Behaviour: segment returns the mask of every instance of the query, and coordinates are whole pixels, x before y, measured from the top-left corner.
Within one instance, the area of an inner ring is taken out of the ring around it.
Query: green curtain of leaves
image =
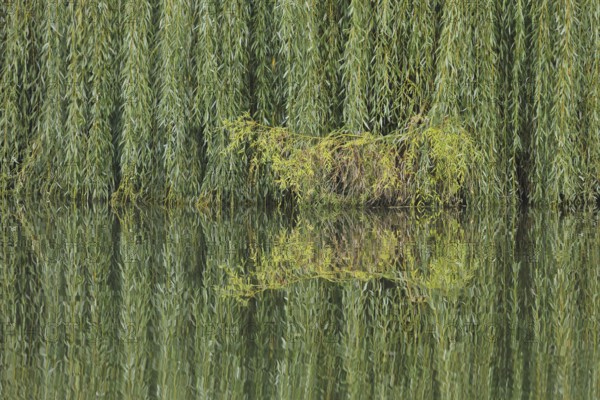
[[[599,91],[600,5],[594,0],[511,0],[252,0],[96,0],[35,2],[15,0],[0,3],[0,192],[5,196],[38,194],[88,200],[189,202],[207,196],[223,201],[247,196],[237,189],[248,175],[248,154],[223,156],[231,137],[225,123],[248,113],[261,124],[283,127],[311,142],[333,131],[401,135],[417,125],[442,126],[448,118],[465,127],[484,159],[475,196],[488,201],[523,198],[533,204],[566,205],[595,204],[600,194],[600,116]],[[431,168],[432,148],[420,149],[425,168]]]

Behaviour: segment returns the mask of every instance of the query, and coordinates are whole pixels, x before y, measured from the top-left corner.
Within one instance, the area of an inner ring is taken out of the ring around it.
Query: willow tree
[[[195,42],[194,63],[195,81],[194,100],[192,106],[192,116],[193,126],[200,131],[213,129],[215,125],[216,103],[216,97],[218,82],[218,72],[219,64],[218,55],[219,47],[217,2],[214,0],[208,0],[195,3],[196,6],[194,10],[197,35]]]
[[[552,137],[551,115],[553,107],[552,77],[554,73],[554,62],[552,41],[553,35],[552,29],[553,3],[547,0],[541,0],[532,4],[531,13],[533,28],[532,46],[534,51],[533,82],[534,87],[533,112],[533,118],[534,124],[532,138],[528,151],[532,160],[532,169],[530,173],[531,189],[531,200],[535,203],[551,203],[556,204],[559,200],[560,190],[552,179],[551,174],[554,150],[551,145]]]
[[[217,86],[217,109],[218,123],[221,124],[224,120],[234,118],[249,110],[249,84],[248,79],[249,57],[249,34],[250,12],[248,1],[239,0],[227,0],[222,2],[222,8],[219,20],[219,39],[221,43],[218,80],[214,82]]]
[[[326,0],[321,3],[323,17],[321,26],[322,38],[320,46],[320,53],[322,56],[323,71],[322,72],[323,85],[322,90],[325,112],[323,118],[322,128],[326,133],[340,128],[343,124],[343,71],[340,61],[343,57],[348,21],[346,10],[349,4],[350,0]]]
[[[501,156],[506,166],[502,179],[507,180],[506,189],[513,197],[517,196],[519,189],[519,182],[518,171],[523,144],[522,140],[525,109],[524,105],[525,93],[523,82],[526,71],[525,66],[527,48],[525,20],[526,12],[524,0],[517,0],[514,2],[510,2],[511,8],[513,32],[511,50],[507,50],[506,66],[507,72],[505,91],[508,91],[505,107],[504,140],[501,147]]]
[[[577,146],[577,124],[579,84],[579,62],[577,45],[579,16],[578,5],[575,0],[561,0],[556,3],[555,19],[556,23],[555,29],[557,37],[555,49],[556,80],[553,86],[554,91],[553,106],[551,111],[552,129],[552,143],[554,160],[551,164],[554,191],[562,196],[562,200],[567,203],[573,203],[579,191],[579,179]]]
[[[403,33],[400,28],[406,23],[405,7],[401,7],[408,1],[394,2],[387,0],[379,0],[376,6],[377,11],[374,15],[376,30],[375,28],[373,78],[373,91],[372,95],[373,109],[373,126],[376,131],[383,132],[386,127],[397,124],[398,110],[395,106],[401,103],[403,99],[395,99],[395,92],[399,92],[401,70],[407,65],[402,60],[399,53],[402,46]]]
[[[414,104],[416,93],[415,84],[411,75],[410,57],[409,46],[411,38],[411,31],[412,27],[411,23],[415,13],[414,6],[410,0],[402,0],[395,3],[395,14],[399,16],[394,19],[394,44],[392,51],[395,67],[396,83],[391,95],[392,115],[392,119],[389,124],[390,128],[385,130],[384,133],[404,126],[406,121],[414,114]],[[429,24],[435,26],[435,21],[429,21]],[[376,85],[374,91],[374,95],[379,90]],[[421,12],[424,10],[417,10]]]
[[[5,6],[6,18],[3,52],[2,68],[0,74],[0,193],[4,193],[12,187],[28,138],[28,119],[26,114],[28,105],[27,87],[30,83],[28,79],[28,71],[31,67],[28,58],[28,50],[31,45],[30,41],[29,26],[31,15],[31,3],[21,0],[15,0],[10,2]]]
[[[89,41],[91,27],[88,23],[90,19],[90,3],[86,0],[68,3],[68,13],[69,23],[66,37],[68,50],[66,79],[67,85],[67,112],[65,130],[64,129],[66,152],[62,172],[64,179],[62,187],[64,195],[74,198],[91,194],[89,188],[86,184],[86,166],[89,126],[89,87],[88,83],[91,64]]]
[[[9,4],[2,3],[0,6],[0,22],[3,22],[0,25],[0,54],[4,54],[4,48],[6,36],[6,25]],[[0,72],[3,68],[4,61],[3,57],[0,57]]]
[[[442,29],[438,50],[437,67],[435,83],[435,91],[431,113],[434,120],[439,120],[447,116],[454,117],[458,116],[464,105],[463,101],[465,88],[463,85],[464,65],[468,60],[468,44],[464,37],[469,33],[470,21],[465,20],[467,3],[459,0],[448,0],[443,4]]]
[[[372,20],[374,12],[370,0],[352,0],[349,10],[350,16],[350,27],[344,55],[344,81],[345,89],[344,112],[344,120],[346,128],[353,132],[361,132],[370,129],[369,104],[369,98],[372,86],[370,81],[372,52],[371,39],[371,32],[373,24]]]
[[[20,169],[21,170],[29,153],[28,149],[31,145],[31,141],[35,139],[39,134],[39,126],[44,94],[44,85],[40,83],[44,78],[45,73],[40,62],[43,51],[43,40],[45,29],[45,17],[47,6],[46,2],[31,2],[29,11],[29,23],[28,27],[29,47],[27,51],[28,58],[25,79],[26,84],[23,87],[27,94],[27,102],[25,123],[27,128],[27,139],[24,144],[21,156]]]
[[[119,190],[114,198],[122,200],[134,200],[140,196],[145,197],[158,194],[157,185],[156,167],[157,161],[154,155],[152,125],[154,98],[150,80],[151,50],[149,39],[151,34],[152,4],[147,0],[126,0],[124,21],[125,27],[123,49],[124,56],[121,82],[123,103],[121,136],[119,142],[121,148],[120,152],[121,178]]]
[[[182,201],[199,193],[201,184],[200,163],[198,152],[198,141],[189,128],[190,110],[189,78],[192,23],[191,3],[187,2],[168,0],[163,0],[159,36],[160,68],[160,92],[158,114],[158,126],[162,136],[161,140],[165,147],[164,154],[166,177],[166,195],[168,201]]]
[[[407,47],[408,58],[407,63],[407,72],[408,80],[411,84],[412,103],[411,112],[415,114],[425,114],[429,109],[433,95],[435,78],[435,66],[436,34],[438,23],[436,9],[437,0],[423,0],[414,2],[414,13],[410,18],[410,37]]]
[[[499,154],[497,132],[500,128],[499,120],[498,87],[500,83],[500,74],[498,68],[498,48],[496,28],[497,23],[496,18],[497,13],[495,0],[477,0],[474,14],[473,32],[475,45],[470,64],[474,65],[474,71],[476,82],[472,87],[470,95],[473,103],[470,113],[475,121],[473,128],[477,135],[476,139],[483,151],[486,165],[491,166],[488,170],[488,179],[490,186],[486,188],[480,188],[487,197],[491,195],[495,197],[500,194],[499,189],[502,183],[498,181],[497,168],[507,160],[499,160],[496,154]]]
[[[283,116],[281,108],[283,103],[283,96],[281,83],[282,77],[281,70],[283,65],[278,52],[278,44],[277,31],[273,28],[276,24],[275,2],[271,0],[256,0],[252,10],[250,37],[251,63],[251,83],[252,113],[254,118],[264,124],[277,125],[281,124]]]
[[[214,110],[212,126],[206,126],[203,133],[206,150],[206,167],[202,189],[203,197],[214,193],[218,199],[224,199],[235,193],[240,184],[231,176],[240,176],[238,172],[246,167],[243,159],[223,159],[222,151],[228,143],[227,133],[224,129],[223,122],[249,111],[250,104],[248,71],[249,63],[249,34],[250,14],[249,3],[245,0],[229,0],[221,2],[219,9],[209,1],[209,8],[202,10],[201,16],[205,24],[201,33],[210,45],[218,43],[217,47],[209,48],[213,53],[208,55],[205,51],[199,61],[206,62],[215,69],[206,72],[210,80],[197,82],[208,87],[208,94],[214,93],[214,109],[211,97],[205,97],[207,109],[203,112],[208,113]],[[216,10],[217,15],[209,15]],[[196,68],[203,68],[199,63]],[[204,73],[199,73],[201,78]]]
[[[66,149],[63,132],[65,124],[65,87],[66,47],[65,40],[67,20],[67,9],[64,2],[53,0],[45,3],[44,15],[40,22],[41,35],[39,39],[41,51],[40,57],[40,84],[43,95],[40,101],[35,136],[31,142],[21,169],[17,187],[24,190],[28,193],[40,192],[46,194],[56,194],[63,183],[64,176],[62,168],[66,155]]]
[[[326,104],[324,100],[322,62],[319,46],[320,33],[319,29],[321,17],[319,3],[315,0],[300,2],[292,0],[278,0],[277,5],[280,19],[279,32],[281,39],[281,50],[285,64],[285,70],[287,93],[286,111],[287,115],[287,126],[294,132],[315,136],[321,135],[325,112]]]
[[[114,190],[115,183],[114,164],[114,141],[113,120],[118,104],[117,93],[115,89],[117,81],[117,73],[119,69],[118,44],[117,45],[118,34],[117,29],[118,25],[119,1],[103,0],[89,5],[93,23],[91,29],[89,45],[91,49],[91,85],[89,97],[90,105],[90,117],[89,140],[87,151],[86,187],[93,198],[104,199],[108,198]]]
[[[580,44],[579,53],[582,57],[580,70],[581,76],[581,102],[582,114],[577,135],[580,139],[579,143],[582,174],[585,178],[583,190],[585,200],[593,202],[595,196],[600,196],[600,44],[600,5],[594,0],[583,0],[581,4]]]

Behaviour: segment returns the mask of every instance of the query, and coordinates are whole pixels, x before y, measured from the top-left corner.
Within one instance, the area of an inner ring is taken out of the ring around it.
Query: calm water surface
[[[357,212],[294,216],[253,211],[211,217],[190,211],[114,210],[101,206],[90,208],[48,208],[39,204],[5,205],[1,209],[0,254],[0,395],[6,399],[215,399],[327,399],[332,398],[489,399],[600,399],[600,230],[596,214],[562,214],[544,211],[413,214],[406,212]]]

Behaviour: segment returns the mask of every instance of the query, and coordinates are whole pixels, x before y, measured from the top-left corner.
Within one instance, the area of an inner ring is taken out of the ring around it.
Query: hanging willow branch
[[[487,167],[489,187],[478,188],[488,197],[496,197],[503,193],[498,178],[498,170],[501,166],[497,158],[498,150],[498,142],[497,133],[501,128],[498,122],[499,107],[497,90],[500,80],[497,66],[498,54],[496,27],[496,13],[494,0],[479,0],[475,2],[476,7],[475,11],[473,32],[475,41],[475,48],[472,54],[471,62],[475,67],[476,84],[472,86],[471,96],[473,104],[471,112],[472,117],[475,121],[474,130],[477,134],[476,139],[485,154],[485,163]]]
[[[550,176],[553,159],[553,141],[550,124],[553,94],[551,77],[553,76],[553,49],[551,45],[553,38],[551,24],[552,11],[551,7],[553,3],[545,0],[532,3],[533,45],[535,61],[534,70],[534,126],[533,137],[530,144],[529,154],[533,161],[533,166],[530,178],[532,185],[531,199],[536,203],[543,203],[547,202],[555,204],[559,201],[559,188],[552,181]]]
[[[213,125],[204,129],[204,139],[206,146],[206,170],[201,192],[203,196],[214,190],[218,193],[218,197],[228,198],[236,191],[240,183],[231,178],[237,170],[244,167],[243,159],[228,160],[223,158],[221,153],[227,145],[227,138],[222,127],[224,121],[249,110],[248,75],[249,53],[248,45],[250,12],[248,3],[244,0],[227,0],[222,3],[222,9],[218,15],[217,24],[206,26],[207,39],[210,40],[211,30],[217,28],[217,38],[221,38],[219,47],[214,49],[218,66],[215,74],[212,70],[209,78],[214,79],[203,83],[213,86],[215,95],[215,119]],[[211,60],[213,56],[207,54],[204,59]],[[211,16],[206,14],[207,21],[211,21]]]
[[[190,5],[186,2],[169,0],[164,0],[163,4],[160,31],[161,82],[158,114],[158,127],[163,137],[162,141],[165,145],[164,155],[167,187],[166,192],[168,201],[179,202],[198,194],[200,190],[201,176],[199,153],[199,143],[188,128],[189,112],[190,108],[188,87],[189,57],[191,38],[191,30],[192,18]]]
[[[553,86],[554,90],[553,108],[551,112],[552,118],[552,132],[555,149],[553,150],[554,160],[551,164],[551,174],[553,181],[553,185],[562,196],[565,203],[571,203],[575,201],[579,188],[577,173],[576,169],[579,163],[579,155],[575,153],[576,137],[576,121],[579,87],[579,65],[576,46],[576,34],[578,30],[579,14],[578,6],[576,0],[562,0],[557,2],[556,15],[556,32],[557,36],[556,59],[556,81]]]
[[[397,124],[394,106],[398,101],[395,97],[395,92],[398,86],[403,65],[398,56],[399,43],[396,39],[401,35],[397,30],[397,20],[404,20],[403,16],[398,14],[393,2],[386,0],[379,0],[377,7],[378,12],[374,15],[376,28],[375,50],[373,70],[373,113],[374,117],[373,125],[374,131],[383,133],[385,128],[392,127]]]
[[[503,178],[508,181],[507,190],[512,196],[516,196],[518,192],[518,162],[523,148],[521,137],[523,135],[522,128],[524,118],[523,115],[526,111],[523,105],[524,101],[523,78],[525,70],[524,64],[526,60],[526,43],[525,12],[523,0],[518,0],[513,4],[514,24],[514,44],[512,47],[512,65],[509,64],[510,78],[507,82],[510,82],[510,93],[506,112],[508,116],[505,129],[507,137],[503,144],[504,148],[504,161],[507,165],[507,170]]]
[[[465,35],[470,31],[470,21],[465,20],[467,3],[459,0],[444,1],[442,22],[443,26],[438,51],[438,58],[435,85],[435,92],[431,114],[435,120],[442,120],[445,116],[457,117],[465,105],[462,100],[465,96],[465,91],[469,89],[463,86],[464,79],[460,79],[466,74],[465,64],[470,62],[468,53],[469,43],[465,39]]]
[[[579,144],[581,155],[581,166],[585,180],[583,185],[584,201],[593,202],[595,196],[600,195],[600,45],[600,6],[594,0],[584,0],[581,6],[580,42],[579,53],[582,57],[580,73],[582,83],[580,87],[582,91],[581,102],[582,111],[577,135],[580,139]]]
[[[197,34],[194,58],[196,83],[194,94],[194,100],[192,108],[194,125],[200,129],[206,131],[215,127],[216,115],[216,95],[218,87],[218,70],[219,66],[218,55],[218,41],[217,18],[218,14],[215,0],[209,0],[198,2],[195,9],[197,25],[196,28]]]
[[[324,120],[322,124],[324,131],[328,132],[339,128],[343,123],[343,71],[339,62],[343,57],[344,47],[346,38],[345,33],[347,27],[348,19],[345,12],[351,0],[326,0],[321,3],[323,18],[321,30],[322,34],[320,53],[322,55],[323,71],[322,79],[323,79],[322,95],[324,99],[323,105],[325,108]]]
[[[279,32],[282,42],[282,52],[285,65],[285,71],[287,91],[286,111],[287,115],[287,126],[294,131],[317,136],[321,134],[323,119],[326,112],[326,103],[323,90],[322,58],[319,49],[319,26],[320,19],[318,2],[314,0],[299,2],[291,0],[278,0],[277,5],[281,17]]]
[[[19,189],[23,188],[28,194],[35,194],[36,190],[48,195],[54,195],[59,194],[64,183],[64,163],[66,159],[66,147],[64,131],[66,111],[64,98],[65,92],[65,69],[67,10],[64,2],[54,0],[47,1],[43,21],[43,32],[41,36],[42,48],[41,61],[43,74],[40,80],[43,84],[44,97],[41,101],[37,135],[31,143],[26,160],[20,172],[20,178],[18,184]]]
[[[87,161],[89,126],[89,75],[91,63],[90,49],[88,41],[91,36],[91,25],[87,24],[90,19],[90,6],[87,0],[68,3],[68,13],[69,23],[67,32],[68,62],[66,79],[67,109],[66,128],[64,132],[66,149],[63,173],[65,178],[62,195],[68,196],[75,199],[81,196],[88,197],[91,193],[86,181],[88,168]]]
[[[29,135],[28,122],[26,113],[28,105],[26,87],[31,83],[27,81],[29,66],[28,59],[28,49],[31,44],[28,32],[32,9],[30,3],[22,0],[15,0],[8,3],[5,7],[6,16],[5,39],[2,68],[0,72],[0,194],[4,194],[13,187],[14,181]]]
[[[118,65],[118,55],[116,51],[118,2],[105,0],[91,5],[91,16],[94,23],[90,46],[92,50],[92,61],[91,65],[92,85],[90,96],[91,103],[89,140],[87,158],[88,167],[86,180],[88,189],[94,199],[107,199],[114,190],[115,178],[113,169],[114,159],[113,134],[111,118],[114,114],[118,104],[115,88]]]
[[[157,161],[153,155],[152,116],[154,100],[150,79],[151,58],[149,38],[151,34],[152,5],[146,0],[126,0],[124,24],[125,28],[123,49],[124,55],[124,61],[121,84],[123,101],[122,127],[119,143],[121,147],[120,154],[121,178],[119,190],[113,194],[113,200],[118,201],[135,200],[140,197],[147,198],[153,193],[157,195],[157,187],[156,182],[159,178],[153,174]]]
[[[414,8],[414,13],[410,20],[411,25],[410,30],[410,37],[407,48],[408,55],[407,66],[407,73],[412,103],[412,107],[406,111],[407,117],[417,114],[426,114],[429,110],[434,93],[435,71],[435,61],[436,31],[438,25],[435,0],[428,0],[424,1],[416,1],[413,6]]]
[[[282,99],[280,70],[282,65],[278,50],[278,43],[276,32],[272,27],[276,24],[275,13],[275,2],[271,0],[256,0],[253,5],[250,44],[251,50],[251,68],[252,110],[255,118],[263,123],[277,125],[282,123]]]
[[[368,101],[371,88],[370,80],[371,60],[371,36],[373,12],[370,0],[352,0],[349,8],[350,18],[350,27],[344,55],[344,79],[345,87],[344,118],[346,129],[356,133],[370,129],[369,105]]]

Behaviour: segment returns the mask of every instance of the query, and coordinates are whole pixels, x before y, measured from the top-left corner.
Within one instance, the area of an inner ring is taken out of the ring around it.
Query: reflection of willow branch
[[[120,337],[123,343],[120,364],[122,373],[120,392],[124,398],[146,398],[149,392],[151,371],[149,371],[148,358],[151,343],[148,331],[148,326],[152,311],[151,302],[152,287],[150,266],[139,261],[146,260],[146,255],[151,255],[155,253],[157,243],[152,231],[142,224],[146,219],[144,214],[129,210],[120,216],[121,226],[119,261],[121,292]]]
[[[285,329],[282,335],[283,351],[283,358],[278,364],[279,375],[277,381],[278,398],[318,398],[323,397],[320,384],[322,379],[326,376],[328,382],[332,383],[341,381],[341,372],[336,366],[337,362],[330,351],[336,344],[338,340],[338,322],[336,321],[337,307],[331,299],[337,297],[338,289],[317,280],[303,282],[299,285],[288,289],[285,298],[285,316],[281,323]]]
[[[107,366],[113,363],[112,338],[118,326],[114,320],[112,289],[109,283],[112,261],[112,226],[107,206],[98,206],[87,208],[68,208],[50,209],[34,204],[25,204],[17,213],[33,257],[33,264],[37,265],[43,294],[43,307],[29,307],[28,314],[42,321],[38,339],[52,344],[45,360],[47,375],[44,379],[60,385],[78,392],[84,389],[94,393],[110,391],[110,383],[116,379],[116,372]],[[81,370],[91,371],[80,380],[73,377]],[[57,394],[59,398],[66,394]],[[37,310],[42,310],[38,317]]]
[[[195,387],[198,394],[203,398],[226,397],[240,397],[235,393],[243,393],[248,371],[243,366],[249,346],[245,343],[247,338],[243,329],[245,315],[237,303],[231,299],[220,296],[216,288],[223,286],[224,274],[217,266],[224,263],[231,265],[240,265],[247,256],[250,243],[255,242],[262,229],[269,229],[269,221],[262,221],[250,212],[248,215],[238,214],[213,220],[204,215],[200,219],[206,245],[206,265],[202,274],[202,284],[193,297],[192,310],[195,326],[195,362],[199,365],[196,377]]]
[[[113,220],[108,207],[104,205],[90,209],[86,208],[82,214],[82,220],[77,223],[84,226],[84,233],[81,237],[82,247],[85,251],[85,258],[84,263],[88,272],[87,278],[86,305],[89,309],[91,329],[85,332],[89,339],[85,346],[85,364],[92,373],[86,375],[87,380],[84,386],[93,393],[110,393],[116,389],[112,383],[119,377],[116,369],[109,367],[116,364],[118,354],[114,350],[118,328],[118,310],[110,280],[113,263]]]
[[[191,337],[188,333],[191,307],[188,301],[192,296],[190,283],[193,269],[198,264],[198,252],[194,250],[200,245],[200,237],[201,233],[199,221],[195,214],[175,209],[168,213],[167,229],[163,250],[162,265],[157,271],[158,280],[157,289],[153,297],[158,315],[158,374],[158,391],[164,397],[176,399],[181,397],[181,390],[186,390],[185,379],[191,373],[189,364],[184,362],[185,350]]]
[[[65,238],[60,225],[51,222],[59,212],[52,213],[44,207],[34,206],[26,203],[15,211],[15,215],[20,222],[25,242],[31,247],[31,251],[33,264],[39,266],[41,287],[43,295],[43,307],[32,312],[39,311],[40,325],[45,328],[40,332],[42,339],[53,344],[47,348],[41,369],[44,371],[41,381],[47,390],[46,394],[47,398],[60,397],[66,397],[64,391],[67,386],[67,377],[62,367],[66,349],[63,338],[59,334],[64,323],[63,311],[61,310],[62,294],[61,295],[63,270],[59,255],[65,252],[50,241],[52,231],[47,228],[52,227],[56,237]],[[20,251],[25,251],[23,246]],[[7,315],[3,311],[1,315]]]
[[[35,257],[45,265],[51,260],[45,255],[51,252],[45,251],[46,249],[51,249],[48,239],[50,236],[50,232],[40,232],[41,226],[45,226],[50,225],[49,221],[54,219],[60,211],[51,211],[43,206],[40,208],[38,204],[34,204],[26,203],[26,204],[18,208],[15,213],[28,240],[31,246],[32,251]],[[42,224],[42,215],[48,215],[47,224]],[[50,217],[52,212],[55,217]]]
[[[3,397],[17,398],[19,394],[19,385],[10,384],[15,381],[19,382],[26,379],[22,374],[25,368],[19,368],[25,364],[26,352],[23,341],[18,338],[21,333],[20,323],[16,324],[19,316],[19,299],[17,286],[18,270],[22,262],[20,258],[18,230],[14,216],[4,208],[0,214],[0,240],[0,285],[0,334],[2,339],[0,343],[0,382],[0,391]]]

